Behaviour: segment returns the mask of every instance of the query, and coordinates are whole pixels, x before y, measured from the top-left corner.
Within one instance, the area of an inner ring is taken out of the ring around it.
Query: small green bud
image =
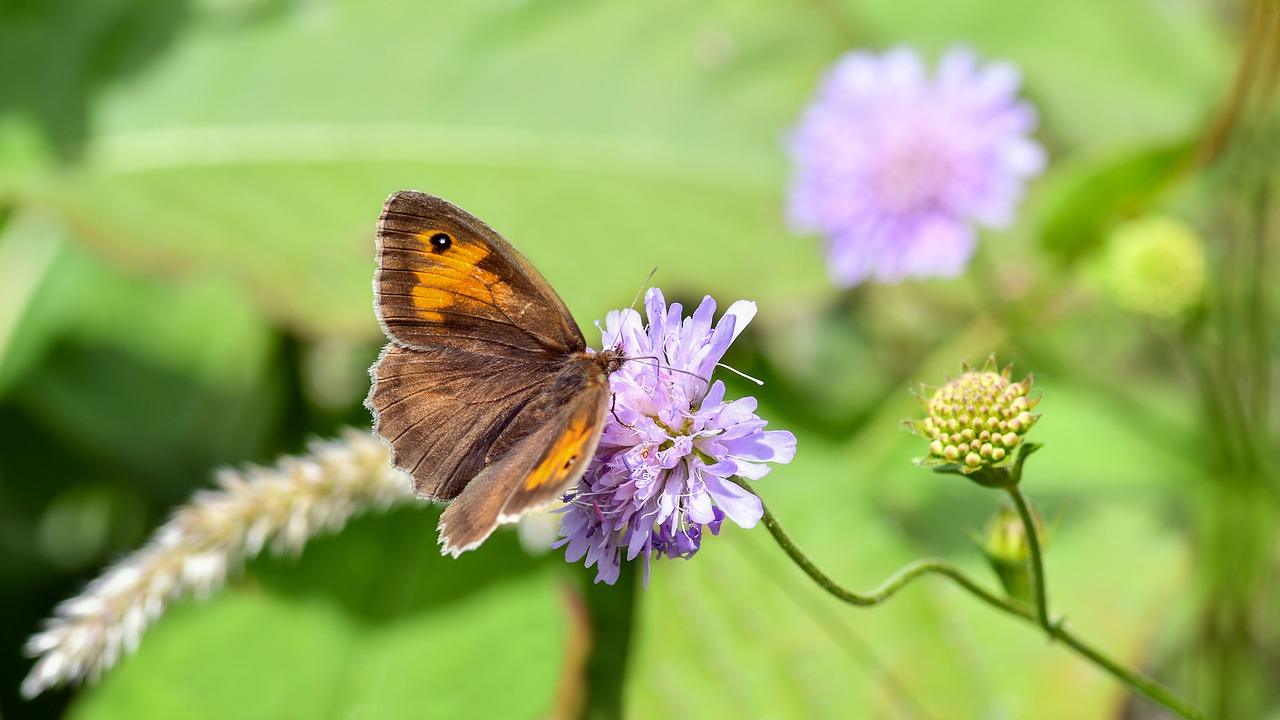
[[[1203,296],[1206,274],[1206,262],[1203,241],[1193,229],[1181,221],[1165,216],[1149,216],[1121,224],[1111,233],[1100,265],[1104,289],[1117,306],[1134,313],[1162,319],[1175,318],[1198,304]]]
[[[1029,603],[1033,600],[1028,563],[1030,552],[1025,530],[1017,511],[1010,507],[1002,506],[988,521],[981,537],[975,534],[973,539],[982,551],[1008,594]],[[1047,542],[1042,521],[1033,509],[1032,516],[1042,551],[1046,548]]]
[[[1016,460],[1012,450],[1023,443],[1023,437],[1034,425],[1040,416],[1031,412],[1040,400],[1029,396],[1033,383],[1030,376],[1019,382],[1010,382],[1012,366],[997,372],[993,355],[980,370],[972,370],[966,365],[962,366],[962,373],[939,388],[931,389],[921,385],[917,394],[926,413],[926,418],[905,423],[913,432],[930,439],[928,456],[917,460],[918,465],[933,467],[948,466],[986,485],[998,487],[1009,484],[1007,468]],[[934,432],[934,428],[945,428],[945,432]]]

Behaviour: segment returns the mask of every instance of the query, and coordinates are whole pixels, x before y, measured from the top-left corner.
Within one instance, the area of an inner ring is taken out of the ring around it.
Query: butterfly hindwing
[[[607,411],[609,394],[607,381],[591,382],[552,418],[521,439],[509,451],[479,474],[444,512],[440,521],[442,551],[455,555],[479,545],[499,524],[514,522],[528,512],[544,508],[562,494],[565,487],[578,479],[588,466],[599,440],[604,415]]]
[[[539,446],[536,462],[527,466],[521,479],[505,502],[499,520],[503,522],[513,522],[526,512],[544,507],[563,492],[564,488],[579,479],[591,461],[599,441],[609,403],[610,393],[607,378],[585,363],[582,370],[592,374],[584,376],[585,384],[552,422],[555,429],[552,439]]]
[[[413,475],[418,496],[447,501],[457,496],[465,485],[485,467],[485,460],[511,443],[512,422],[553,380],[559,367],[549,362],[516,362],[511,359],[452,350],[417,350],[389,344],[372,370],[373,385],[366,403],[374,415],[374,429],[392,446],[392,464]]]

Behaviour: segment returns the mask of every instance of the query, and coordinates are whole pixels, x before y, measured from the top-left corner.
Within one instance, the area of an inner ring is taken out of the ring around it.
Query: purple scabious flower
[[[596,455],[576,488],[567,494],[559,541],[553,547],[566,546],[566,560],[597,566],[597,582],[615,583],[622,559],[645,558],[647,582],[651,556],[690,557],[698,551],[705,529],[717,535],[725,517],[744,528],[753,527],[763,515],[760,499],[727,479],[734,475],[753,480],[764,477],[771,469],[765,462],[787,463],[794,457],[796,440],[790,431],[765,431],[766,422],[754,414],[758,403],[751,396],[726,402],[724,383],[708,379],[729,346],[755,315],[755,303],[736,301],[713,326],[715,302],[707,296],[688,319],[677,302],[668,306],[656,287],[646,294],[647,329],[634,309],[609,312],[603,332],[603,346],[620,348],[628,360],[609,378],[614,398]]]
[[[997,62],[980,66],[973,51],[957,47],[943,54],[934,77],[927,77],[922,60],[913,49],[897,48],[878,56],[865,52],[850,52],[837,61],[789,138],[789,151],[795,166],[789,194],[790,223],[796,231],[820,233],[828,239],[828,268],[834,283],[847,288],[871,279],[892,283],[908,277],[955,276],[965,268],[975,248],[975,224],[993,228],[1007,227],[1028,179],[1042,172],[1045,162],[1043,149],[1029,137],[1037,122],[1034,107],[1018,98],[1020,74],[1012,64]]]

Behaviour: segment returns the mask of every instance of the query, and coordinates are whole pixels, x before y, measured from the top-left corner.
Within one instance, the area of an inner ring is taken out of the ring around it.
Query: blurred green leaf
[[[647,568],[643,563],[631,563],[621,568],[616,583],[609,585],[595,581],[597,568],[582,568],[581,575],[583,609],[587,617],[584,628],[590,645],[583,669],[582,708],[580,720],[610,720],[622,716],[628,686],[633,674],[630,669],[637,618],[636,608],[642,600],[642,576]]]
[[[195,383],[187,376],[144,362],[116,349],[69,343],[61,346],[14,392],[14,402],[28,411],[32,418],[61,441],[99,463],[105,473],[125,476],[131,484],[148,485],[169,503],[180,501],[190,488],[206,484],[210,466],[254,455],[280,409],[279,391],[270,383],[227,391]]]
[[[32,369],[57,342],[66,340],[111,348],[186,375],[220,389],[240,389],[261,381],[272,349],[272,334],[237,288],[226,281],[200,276],[140,277],[123,272],[73,245],[64,247],[67,230],[56,218],[37,212],[23,212],[0,232],[0,349],[0,390]]]
[[[37,121],[57,152],[64,159],[77,157],[92,126],[92,102],[96,93],[111,82],[138,71],[161,53],[186,18],[187,3],[181,0],[8,0],[0,5],[0,113],[18,112]]]
[[[14,385],[10,395],[47,429],[98,461],[109,457],[109,466],[167,487],[170,503],[185,494],[184,489],[205,481],[208,465],[253,455],[266,425],[279,409],[278,378],[270,374],[276,338],[227,281],[208,278],[174,282],[125,276],[71,244],[58,251],[59,228],[37,223],[38,231],[14,236],[19,248],[49,264],[24,307],[9,306],[21,312],[14,344],[0,356],[0,387]]]
[[[1148,210],[1169,187],[1179,172],[1189,167],[1196,146],[1191,141],[1144,147],[1063,169],[1054,180],[1052,187],[1044,189],[1041,216],[1041,243],[1047,250],[1067,260],[1074,260],[1100,247],[1105,239],[1105,234],[1117,221],[1138,215]]]
[[[241,32],[201,15],[182,36],[165,63],[112,94],[101,110],[101,128],[79,173],[52,181],[29,176],[17,189],[23,201],[54,209],[75,227],[79,237],[120,262],[165,275],[194,269],[236,279],[264,314],[308,337],[376,338],[370,303],[374,223],[387,193],[411,186],[457,201],[508,235],[559,288],[584,325],[632,297],[652,267],[660,267],[655,283],[735,298],[748,293],[771,303],[818,297],[825,291],[817,252],[789,238],[782,221],[782,136],[825,61],[839,52],[840,40],[820,17],[770,4],[693,6],[672,2],[663,8],[580,2],[519,5],[300,3]],[[745,290],[734,278],[766,276],[772,280]],[[799,35],[807,38],[779,55],[780,45]],[[450,29],[424,38],[423,27]]]
[[[0,223],[0,398],[13,382],[36,364],[60,331],[61,314],[49,306],[42,296],[42,289],[51,275],[56,274],[66,236],[55,226],[16,213]]]
[[[71,221],[82,238],[127,264],[164,274],[191,268],[237,279],[265,314],[309,337],[376,338],[369,311],[373,223],[382,198],[406,186],[430,191],[456,201],[507,234],[543,271],[585,324],[629,300],[650,267],[660,268],[654,283],[732,298],[747,294],[767,304],[815,305],[827,287],[812,241],[793,241],[783,225],[783,138],[826,65],[848,47],[846,30],[821,11],[759,3],[602,5],[581,1],[519,5],[326,3],[202,7],[177,38],[165,61],[109,95],[82,173],[53,185],[29,176],[17,191],[24,201],[56,209]],[[1066,9],[1040,5],[1010,13],[1005,3],[983,0],[937,12],[871,3],[849,12],[852,22],[929,44],[962,37],[1028,65],[1032,94],[1047,93],[1057,103],[1045,114],[1059,124],[1087,123],[1089,130],[1071,134],[1071,142],[1120,138],[1140,126],[1145,134],[1183,132],[1218,81],[1219,41],[1192,7],[1156,12],[1133,0]],[[1148,48],[1110,38],[1121,20],[1159,29]],[[420,28],[450,28],[424,42]],[[770,278],[744,291],[739,278]],[[253,19],[250,25],[227,22],[230,16]],[[1143,69],[1159,55],[1158,73]]]

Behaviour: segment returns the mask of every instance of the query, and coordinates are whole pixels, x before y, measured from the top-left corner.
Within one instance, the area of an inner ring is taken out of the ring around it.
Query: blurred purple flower
[[[848,288],[870,279],[891,283],[908,277],[955,276],[965,268],[975,248],[974,223],[993,228],[1008,226],[1027,179],[1040,173],[1045,163],[1043,149],[1029,137],[1037,122],[1034,108],[1018,98],[1020,74],[1011,63],[990,63],[980,67],[976,55],[968,49],[954,48],[942,55],[935,78],[926,77],[922,60],[914,50],[898,47],[878,57],[866,52],[849,52],[834,65],[788,141],[795,168],[789,203],[791,225],[796,231],[820,233],[828,238],[828,268],[835,283]]]
[[[753,527],[763,515],[759,499],[727,479],[735,475],[754,480],[765,476],[771,468],[765,462],[789,462],[795,454],[795,437],[787,431],[764,431],[766,422],[755,415],[757,401],[750,397],[726,402],[723,382],[708,380],[725,351],[756,313],[754,302],[736,301],[713,327],[714,301],[707,296],[690,318],[683,318],[680,304],[667,305],[661,292],[655,288],[646,293],[647,329],[634,310],[611,311],[602,334],[604,347],[620,347],[628,360],[609,378],[615,399],[591,466],[568,496],[556,547],[566,546],[566,560],[597,566],[597,582],[615,583],[623,555],[630,561],[644,554],[647,581],[650,556],[690,557],[698,551],[705,528],[716,535],[725,517],[744,528]]]

